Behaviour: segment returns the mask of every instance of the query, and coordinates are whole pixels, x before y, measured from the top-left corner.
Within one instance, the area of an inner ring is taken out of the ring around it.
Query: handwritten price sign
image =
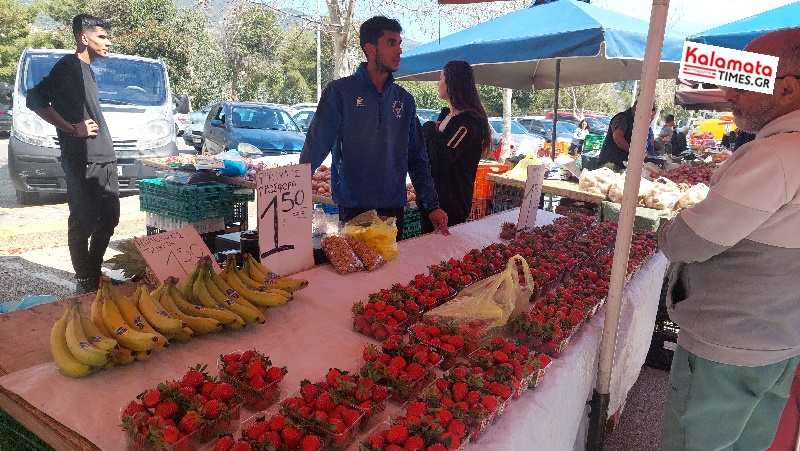
[[[194,270],[199,259],[204,256],[211,256],[210,251],[194,227],[188,226],[182,228],[149,236],[141,237],[134,240],[135,245],[158,279],[162,282],[171,276],[181,280]],[[212,257],[213,267],[218,274],[221,270]]]
[[[256,182],[260,257],[263,264],[278,274],[288,275],[314,266],[312,240],[312,214],[311,171],[309,163],[279,167],[258,172],[256,176]]]
[[[544,165],[532,165],[527,167],[527,177],[525,190],[520,211],[520,215],[518,221],[518,229],[535,227],[536,218],[543,185],[544,176],[547,169]]]

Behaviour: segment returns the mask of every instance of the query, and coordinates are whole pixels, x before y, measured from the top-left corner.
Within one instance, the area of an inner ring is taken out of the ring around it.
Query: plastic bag
[[[430,324],[454,326],[467,338],[478,339],[485,337],[492,330],[505,325],[510,315],[514,312],[523,312],[530,308],[529,302],[534,286],[528,265],[523,257],[516,255],[509,259],[506,269],[500,273],[477,282],[464,289],[452,300],[424,314],[423,321]],[[516,261],[521,261],[525,282],[525,287],[520,285]]]
[[[582,171],[581,175],[579,178],[579,189],[586,192],[603,195],[607,195],[610,187],[613,182],[621,178],[621,175],[605,167],[604,167],[591,171]]]
[[[249,166],[247,161],[242,158],[238,151],[234,150],[230,150],[218,155],[219,159],[223,160],[224,164],[224,168],[220,169],[220,174],[230,176],[240,176],[246,174]]]
[[[322,239],[321,246],[329,260],[338,272],[343,275],[352,272],[360,271],[364,269],[364,265],[343,237],[334,235],[328,236]]]
[[[511,179],[523,180],[527,180],[527,167],[531,165],[540,165],[541,161],[537,157],[533,155],[528,155],[523,158],[517,162],[517,163],[510,171],[506,172],[503,176]]]
[[[358,258],[363,264],[366,270],[371,271],[383,265],[387,262],[383,257],[374,250],[353,236],[347,236],[345,239],[347,243],[355,253]]]
[[[702,183],[693,185],[680,196],[672,209],[674,211],[679,211],[694,205],[705,199],[709,191],[709,187]]]
[[[397,257],[398,251],[396,242],[397,234],[396,220],[394,217],[382,218],[378,216],[376,210],[373,209],[359,215],[348,222],[345,229],[345,234],[356,238],[364,243],[387,260]]]

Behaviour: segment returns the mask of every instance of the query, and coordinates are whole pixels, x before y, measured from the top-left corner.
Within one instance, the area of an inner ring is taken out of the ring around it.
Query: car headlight
[[[48,138],[46,128],[47,123],[33,112],[23,111],[13,116],[12,134],[21,141],[31,145],[42,147],[56,147],[54,141]]]
[[[262,151],[255,146],[249,143],[239,143],[236,150],[238,151],[240,155],[245,156],[262,156]]]
[[[144,150],[161,147],[173,140],[173,125],[167,121],[162,119],[158,119],[147,123],[142,130],[142,137],[139,141],[139,149]]]

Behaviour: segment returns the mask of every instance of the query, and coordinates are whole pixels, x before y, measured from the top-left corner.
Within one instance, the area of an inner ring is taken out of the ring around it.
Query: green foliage
[[[85,13],[93,14],[92,0],[38,0],[34,3],[33,8],[36,12],[40,12],[47,15],[57,22],[68,26],[71,35],[71,22],[73,17],[78,14]]]
[[[21,51],[20,44],[29,34],[28,24],[35,16],[32,10],[20,4],[15,0],[0,0],[0,80],[9,83],[13,83],[16,66]]]
[[[448,104],[438,97],[438,89],[435,82],[404,81],[400,81],[396,83],[401,86],[414,96],[416,105],[417,108],[428,109],[441,109]]]

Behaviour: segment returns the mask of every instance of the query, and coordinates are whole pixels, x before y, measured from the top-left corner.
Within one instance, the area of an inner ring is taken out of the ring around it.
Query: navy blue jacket
[[[362,63],[354,75],[329,82],[322,94],[318,108],[310,126],[300,158],[300,163],[310,163],[314,171],[332,152],[331,185],[332,199],[338,205],[348,208],[368,209],[377,208],[403,208],[406,204],[406,174],[409,173],[416,192],[427,212],[437,209],[439,205],[432,181],[428,159],[421,133],[413,96],[395,84],[391,73],[382,93],[378,91],[366,71],[366,63]]]

